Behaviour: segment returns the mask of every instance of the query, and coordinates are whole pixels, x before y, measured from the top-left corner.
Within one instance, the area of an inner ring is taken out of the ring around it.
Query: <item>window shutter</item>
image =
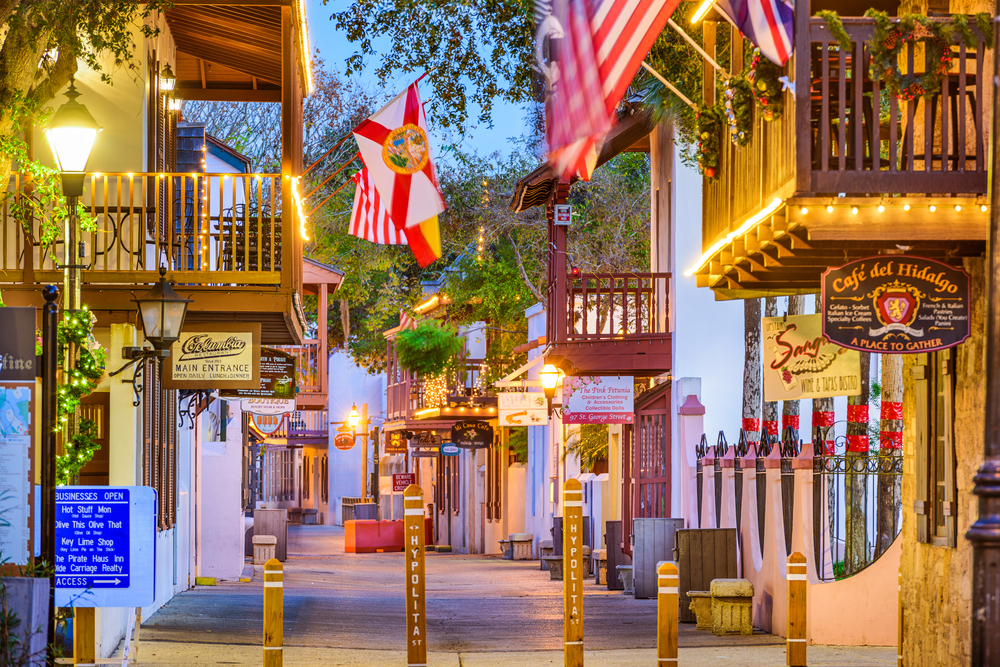
[[[917,529],[917,542],[926,543],[930,540],[929,505],[931,501],[929,471],[929,464],[931,452],[930,443],[930,429],[928,371],[928,353],[916,354],[916,362],[912,368],[912,375],[915,381],[916,425],[916,449],[915,453],[916,469],[916,489],[914,507]]]
[[[945,442],[944,461],[945,495],[943,503],[943,510],[949,547],[957,547],[956,463],[955,458],[954,431],[954,390],[955,382],[953,349],[949,348],[938,353],[938,358],[942,364],[941,373],[944,386],[944,422]]]

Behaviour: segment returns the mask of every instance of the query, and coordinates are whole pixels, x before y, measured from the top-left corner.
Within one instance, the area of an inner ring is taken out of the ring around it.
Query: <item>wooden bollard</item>
[[[405,557],[406,591],[406,607],[407,658],[409,667],[425,667],[427,663],[426,618],[424,514],[422,488],[412,483],[404,492]]]
[[[807,663],[807,633],[806,629],[807,611],[807,570],[806,559],[800,552],[795,552],[788,557],[787,564],[787,588],[788,602],[787,609],[786,664],[790,667],[805,667]]]
[[[676,564],[672,562],[664,562],[659,565],[658,572],[657,641],[657,649],[658,667],[674,667],[678,662],[679,587],[679,571]]]
[[[74,607],[73,650],[74,664],[79,667],[96,665],[96,614],[94,608]]]
[[[282,667],[283,663],[283,565],[276,559],[269,559],[264,566],[264,599],[263,622],[263,667]]]
[[[564,647],[565,667],[582,667],[584,663],[583,652],[583,531],[582,523],[583,499],[582,486],[578,479],[569,479],[563,485],[563,575],[564,597]]]

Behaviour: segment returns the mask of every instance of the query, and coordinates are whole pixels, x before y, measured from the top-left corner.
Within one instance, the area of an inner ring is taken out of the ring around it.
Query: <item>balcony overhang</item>
[[[734,223],[735,232],[716,238],[686,274],[696,276],[698,287],[710,287],[718,300],[771,297],[820,292],[822,274],[828,269],[861,258],[880,255],[905,254],[922,256],[958,266],[964,257],[981,255],[985,249],[989,217],[985,197],[843,197],[790,196],[764,216],[758,212]]]
[[[545,355],[545,362],[555,365],[567,375],[627,375],[637,377],[655,377],[671,371],[672,365],[672,344],[671,335],[667,333],[648,337],[611,337],[590,341],[574,341],[549,345]]]

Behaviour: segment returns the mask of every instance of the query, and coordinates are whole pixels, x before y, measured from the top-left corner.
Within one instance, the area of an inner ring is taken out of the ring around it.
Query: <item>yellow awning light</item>
[[[690,20],[690,24],[695,24],[702,20],[715,3],[715,0],[704,0],[692,16]]]
[[[696,263],[683,275],[691,276],[701,269],[717,252],[730,243],[736,238],[741,236],[748,232],[763,220],[768,217],[778,209],[784,202],[779,198],[775,198],[769,205],[747,220],[737,229],[718,241],[701,256]]]
[[[305,6],[306,0],[298,0],[299,38],[299,42],[305,77],[305,91],[306,95],[310,95],[314,91],[313,74],[312,76],[307,22]]]
[[[414,311],[419,314],[422,314],[434,308],[440,303],[440,299],[438,295],[435,295],[414,307]]]

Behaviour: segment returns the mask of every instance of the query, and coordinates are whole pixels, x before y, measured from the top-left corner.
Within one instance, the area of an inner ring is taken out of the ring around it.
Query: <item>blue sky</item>
[[[327,66],[342,76],[345,69],[345,59],[356,51],[356,45],[348,41],[343,32],[335,30],[330,15],[348,5],[348,0],[332,0],[325,6],[321,0],[306,0],[307,15],[311,47],[319,49],[321,55],[327,62]],[[480,154],[489,154],[496,151],[506,154],[512,150],[507,138],[519,136],[524,133],[524,113],[518,106],[499,102],[493,109],[494,127],[471,125],[461,143],[463,150],[474,150]],[[386,99],[390,98],[408,84],[413,76],[412,74],[399,74],[394,81],[387,82]],[[365,76],[357,77],[374,91],[380,90],[378,80],[371,72],[374,68],[369,66]],[[432,128],[431,133],[438,148],[444,141],[455,138],[446,137]],[[470,119],[478,118],[479,110],[477,106],[470,105],[469,111]],[[373,40],[376,47],[388,48],[388,40]],[[421,87],[421,94],[426,100],[432,89],[428,87]]]

